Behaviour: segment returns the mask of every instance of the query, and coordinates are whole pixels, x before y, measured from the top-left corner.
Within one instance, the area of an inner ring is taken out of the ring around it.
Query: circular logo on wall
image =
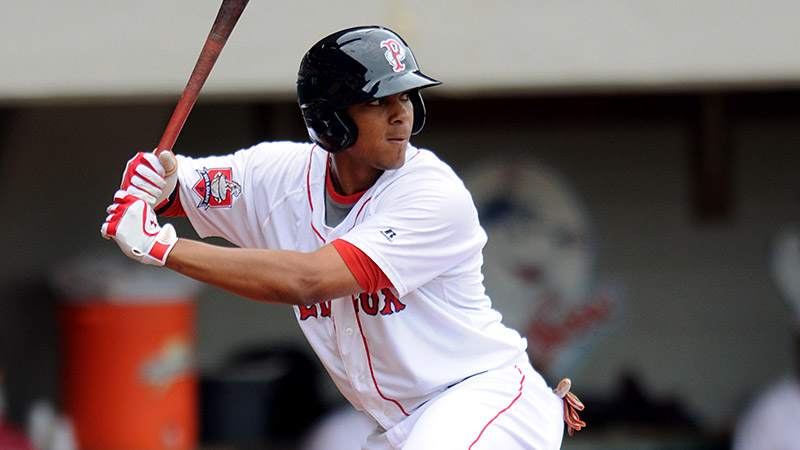
[[[484,271],[486,288],[495,308],[503,314],[505,324],[516,329],[528,339],[530,357],[537,369],[550,376],[567,376],[581,364],[590,348],[619,323],[621,302],[618,284],[598,280],[598,233],[587,208],[570,183],[555,169],[536,160],[516,158],[512,160],[492,158],[475,164],[462,173],[462,178],[472,193],[482,224],[488,235],[488,242],[484,250]]]

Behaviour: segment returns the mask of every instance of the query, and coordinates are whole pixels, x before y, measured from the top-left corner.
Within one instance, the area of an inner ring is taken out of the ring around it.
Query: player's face
[[[355,144],[347,150],[350,155],[373,169],[381,170],[396,169],[403,165],[405,158],[405,151],[410,138],[413,121],[413,106],[407,93],[401,93],[347,108],[347,112],[357,126],[358,134]]]

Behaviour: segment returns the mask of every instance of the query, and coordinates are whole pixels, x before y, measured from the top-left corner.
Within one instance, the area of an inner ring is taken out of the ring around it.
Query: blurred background
[[[294,96],[296,72],[303,53],[321,37],[344,27],[377,23],[396,30],[411,46],[423,72],[445,83],[424,93],[429,122],[412,144],[432,149],[460,174],[472,192],[490,238],[485,252],[487,288],[507,323],[528,336],[532,360],[552,384],[567,375],[587,407],[588,428],[565,440],[564,448],[731,448],[740,418],[772,384],[796,372],[799,305],[796,227],[800,224],[800,27],[800,4],[788,0],[660,2],[648,0],[365,2],[253,2],[248,5],[216,65],[175,146],[175,152],[198,156],[231,152],[264,140],[308,140]],[[218,0],[29,2],[0,15],[0,58],[0,188],[5,198],[0,230],[0,388],[0,418],[43,448],[58,448],[55,429],[80,448],[150,448],[150,444],[108,443],[97,429],[120,436],[119,423],[139,437],[154,432],[152,448],[301,448],[324,418],[341,409],[343,402],[305,342],[290,307],[258,304],[148,268],[133,265],[98,232],[127,160],[136,152],[154,149],[179,98],[220,4]],[[181,236],[194,237],[184,220],[173,220]],[[130,363],[135,375],[119,374]]]

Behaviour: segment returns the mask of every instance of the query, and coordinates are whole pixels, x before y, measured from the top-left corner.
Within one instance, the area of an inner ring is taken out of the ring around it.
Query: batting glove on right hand
[[[119,189],[115,195],[114,202],[106,209],[109,214],[101,227],[101,233],[104,238],[114,240],[127,256],[142,263],[160,266],[164,265],[168,256],[178,239],[174,228],[171,224],[167,224],[162,227],[159,225],[153,208],[142,199]]]
[[[121,182],[120,189],[143,200],[155,209],[165,203],[177,186],[177,161],[171,151],[164,151],[157,156],[153,153],[140,152],[128,161]]]

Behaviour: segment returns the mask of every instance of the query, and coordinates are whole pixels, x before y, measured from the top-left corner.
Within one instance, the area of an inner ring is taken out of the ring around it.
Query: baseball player
[[[104,238],[113,239],[125,254],[143,263],[163,266],[252,300],[292,305],[300,327],[343,396],[377,423],[362,449],[559,449],[566,419],[569,432],[585,425],[574,412],[584,407],[569,391],[568,380],[552,391],[527,360],[525,339],[502,323],[483,288],[482,249],[487,241],[470,194],[452,169],[428,150],[413,147],[408,140],[424,127],[425,109],[419,90],[441,83],[421,73],[412,52],[402,38],[388,29],[370,26],[343,30],[320,40],[302,58],[297,82],[298,102],[312,143],[264,142],[229,155],[194,159],[181,155],[138,153],[128,164],[101,231]],[[159,225],[155,210],[165,216],[186,216],[200,237],[220,236],[236,245],[235,249],[179,238],[171,224]]]

